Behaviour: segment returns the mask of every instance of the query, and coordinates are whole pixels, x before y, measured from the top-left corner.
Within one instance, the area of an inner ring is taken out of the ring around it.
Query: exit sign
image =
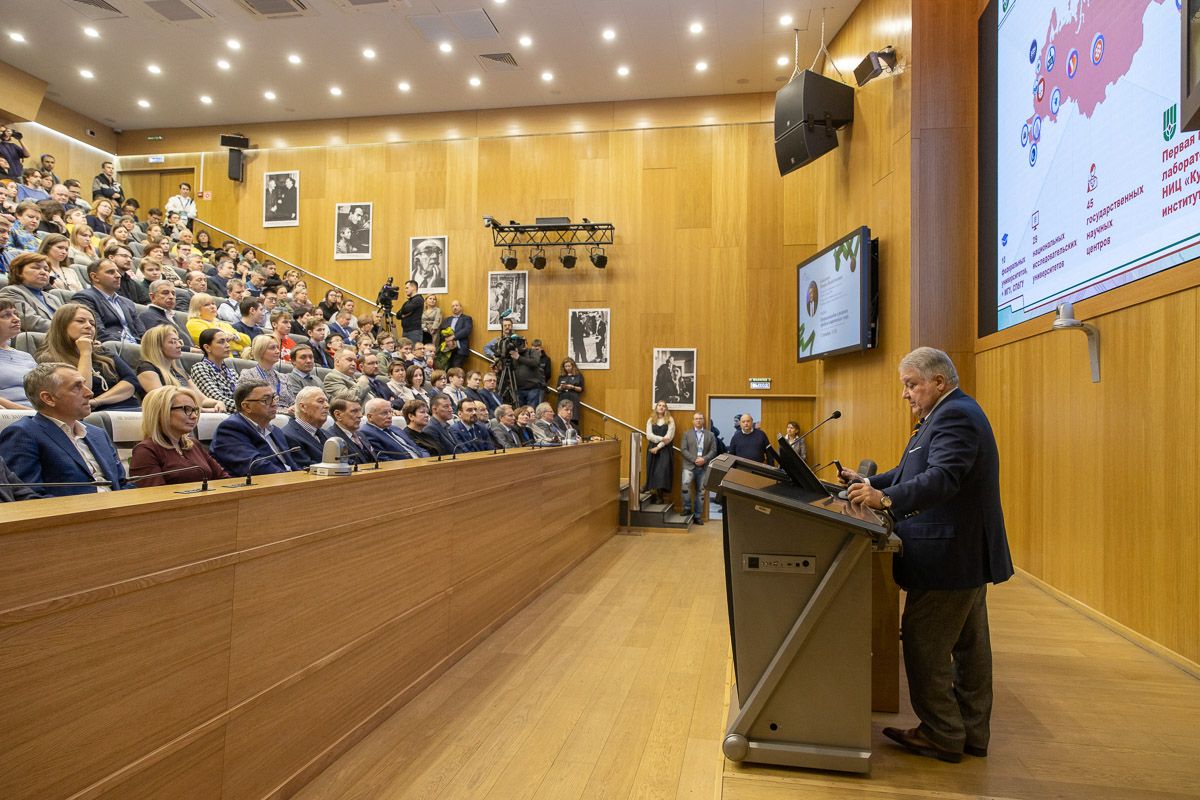
[[[750,378],[749,381],[751,390],[769,390],[771,387],[771,378]]]

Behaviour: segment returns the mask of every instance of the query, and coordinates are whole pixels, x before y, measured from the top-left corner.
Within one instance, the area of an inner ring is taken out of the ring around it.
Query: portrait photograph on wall
[[[666,400],[669,410],[696,410],[696,349],[653,348],[653,391],[652,404],[656,404],[661,400]]]
[[[410,238],[410,253],[411,259],[409,280],[415,281],[421,294],[440,294],[448,292],[447,261],[448,238],[444,235],[439,236],[415,237]]]
[[[575,361],[580,370],[609,369],[609,323],[610,309],[568,309],[568,356]]]
[[[500,330],[502,318],[506,316],[513,321],[514,330],[528,330],[528,271],[489,271],[488,276],[488,330]]]
[[[371,226],[373,203],[337,203],[335,207],[335,237],[334,260],[363,260],[371,258],[372,239]]]
[[[263,227],[287,227],[299,225],[298,211],[299,207],[299,171],[289,171],[287,172],[269,172],[264,175]]]

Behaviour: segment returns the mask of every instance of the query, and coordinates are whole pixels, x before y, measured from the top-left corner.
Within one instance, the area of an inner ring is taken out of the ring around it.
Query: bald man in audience
[[[353,348],[343,348],[334,355],[333,370],[326,374],[323,380],[323,387],[330,398],[335,398],[342,395],[353,397],[360,405],[366,400],[370,391],[369,378],[365,375],[359,375],[356,379],[357,353]]]
[[[424,457],[427,453],[403,432],[392,426],[393,410],[390,402],[383,398],[373,398],[367,401],[365,409],[365,423],[360,428],[359,433],[373,449],[381,461],[401,460]]]

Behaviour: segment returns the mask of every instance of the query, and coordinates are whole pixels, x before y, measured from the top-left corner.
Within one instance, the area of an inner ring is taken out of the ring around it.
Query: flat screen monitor
[[[1181,0],[1132,0],[1060,3],[991,0],[979,19],[979,333],[982,337],[1055,310],[1058,303],[1083,300],[1200,257],[1200,142],[1195,134],[1183,132],[1181,114]]]
[[[797,266],[797,362],[803,362],[873,348],[877,326],[878,240],[871,240],[869,229],[864,226],[843,237]]]
[[[817,476],[804,460],[799,457],[788,443],[783,435],[778,436],[778,450],[769,447],[776,460],[787,475],[796,485],[807,490],[815,492],[822,496],[830,496],[829,492]]]

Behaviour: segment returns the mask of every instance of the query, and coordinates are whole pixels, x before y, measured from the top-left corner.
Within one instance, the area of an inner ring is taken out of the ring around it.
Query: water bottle
[[[565,438],[565,445],[574,445],[578,443],[577,431],[572,427],[567,430]]]

